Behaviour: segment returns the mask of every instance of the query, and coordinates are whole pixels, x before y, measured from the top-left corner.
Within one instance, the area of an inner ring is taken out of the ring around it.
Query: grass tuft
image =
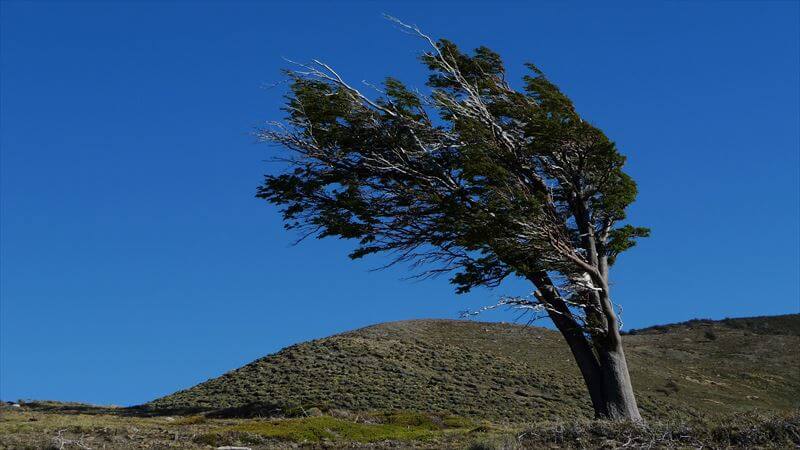
[[[354,423],[328,416],[313,417],[251,422],[236,425],[223,430],[235,432],[250,433],[269,438],[304,443],[317,443],[326,441],[339,442],[353,442],[368,443],[384,441],[424,441],[429,439],[433,436],[431,424],[425,423],[416,425],[395,423],[375,424]]]

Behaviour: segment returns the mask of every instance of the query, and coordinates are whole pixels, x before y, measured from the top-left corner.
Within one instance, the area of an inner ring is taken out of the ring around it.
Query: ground
[[[456,417],[409,412],[358,414],[336,411],[324,415],[315,410],[300,418],[268,419],[214,419],[203,416],[132,416],[122,410],[32,404],[18,407],[5,407],[0,418],[0,449],[39,449],[218,448],[230,446],[254,449],[295,448],[404,448],[529,449],[554,448],[795,448],[800,445],[800,416],[798,412],[770,415],[749,414],[726,417],[698,418],[683,422],[650,422],[640,425],[599,421],[548,421],[531,424],[496,423]]]
[[[594,422],[585,390],[562,338],[551,330],[510,324],[432,320],[387,323],[292,346],[202,384],[136,407],[120,408],[50,402],[9,402],[0,409],[0,448],[214,448],[233,446],[252,448],[348,448],[369,447],[506,449],[525,448],[798,448],[800,441],[800,315],[715,321],[699,320],[632,331],[623,336],[635,388],[645,424]]]

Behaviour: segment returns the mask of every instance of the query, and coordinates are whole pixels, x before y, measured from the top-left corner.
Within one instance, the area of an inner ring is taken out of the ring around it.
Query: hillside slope
[[[509,324],[443,320],[419,320],[381,324],[289,347],[204,383],[150,402],[144,407],[161,412],[215,411],[219,414],[272,416],[299,414],[313,407],[354,411],[387,410],[415,410],[518,422],[557,417],[564,418],[591,417],[589,399],[569,351],[558,334],[548,329]],[[689,322],[634,331],[624,337],[634,385],[645,417],[683,417],[700,414],[725,414],[748,410],[786,410],[800,407],[800,314],[773,317]]]

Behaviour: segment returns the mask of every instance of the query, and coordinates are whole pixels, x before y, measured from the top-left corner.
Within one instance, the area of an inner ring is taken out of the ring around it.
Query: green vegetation
[[[247,423],[231,427],[229,430],[247,432],[267,437],[302,442],[340,441],[373,442],[392,440],[408,441],[413,440],[427,440],[433,435],[429,427],[414,425],[386,424],[371,424],[355,423],[327,416]]]
[[[578,374],[557,333],[545,329],[507,324],[433,320],[386,323],[290,347],[218,378],[139,407],[124,408],[42,401],[3,406],[0,412],[0,449],[83,448],[212,448],[229,445],[256,448],[324,447],[331,448],[374,447],[507,449],[528,448],[738,448],[789,448],[800,445],[800,334],[800,314],[765,318],[729,319],[721,321],[697,320],[641,330],[625,336],[634,382],[647,422],[641,425],[591,420],[592,411]]]
[[[764,415],[750,414],[708,418],[697,418],[687,421],[650,422],[643,424],[635,424],[630,422],[592,421],[561,422],[540,424],[512,435],[505,433],[484,435],[476,439],[468,448],[476,450],[487,449],[596,448],[610,449],[615,448],[714,448],[718,449],[735,448],[794,448],[800,445],[800,414],[795,412],[782,415]]]
[[[560,421],[554,420],[530,424],[476,423],[467,419],[434,415],[417,412],[386,412],[367,415],[356,415],[339,411],[337,416],[319,416],[284,419],[198,419],[197,415],[189,418],[129,416],[121,409],[86,408],[82,413],[39,406],[3,410],[0,416],[0,449],[171,448],[213,448],[223,446],[241,446],[253,449],[310,448],[458,448],[483,449],[599,448],[790,448],[800,445],[800,413],[768,414],[739,414],[731,416],[703,416],[684,421],[652,421],[645,424],[587,420]]]
[[[706,328],[713,327],[716,322],[727,327],[764,335],[785,335],[800,336],[800,321],[797,314],[787,314],[789,315],[767,316],[736,318],[727,318],[720,321],[714,321],[710,319],[694,319],[684,322],[665,325],[658,325],[637,330],[633,329],[623,334],[661,333],[672,330]]]
[[[125,409],[95,408],[82,404],[80,411],[72,409],[75,405],[59,405],[53,402],[47,404],[34,402],[17,408],[5,407],[0,418],[0,449],[43,448],[79,448],[128,448],[134,446],[142,448],[193,448],[205,446],[244,445],[249,447],[272,448],[298,443],[306,445],[349,446],[353,444],[392,443],[407,446],[439,447],[466,446],[476,433],[495,432],[500,432],[503,428],[486,425],[480,426],[474,421],[462,417],[444,416],[408,411],[388,411],[369,414],[354,414],[344,411],[333,411],[336,416],[324,415],[283,419],[216,419],[198,415],[182,417],[166,416],[151,417],[132,415]]]
[[[464,418],[455,416],[443,417],[426,413],[409,411],[380,412],[359,416],[345,413],[342,417],[320,416],[260,421],[249,421],[225,428],[217,435],[231,432],[251,434],[267,438],[297,442],[315,443],[324,442],[352,442],[365,443],[391,441],[406,442],[431,442],[466,434],[478,428],[477,422]]]
[[[423,320],[382,324],[318,340],[295,345],[212,380],[145,405],[152,412],[204,411],[218,417],[303,417],[312,407],[324,412],[335,410],[366,412],[382,410],[426,411],[434,414],[519,423],[550,420],[555,416],[567,421],[592,418],[589,398],[560,335],[547,329],[509,324],[438,320]],[[752,411],[785,411],[800,406],[800,335],[790,332],[800,325],[800,315],[730,320],[716,322],[703,320],[641,330],[624,337],[634,384],[644,416],[650,420],[691,419],[700,414],[716,415]]]

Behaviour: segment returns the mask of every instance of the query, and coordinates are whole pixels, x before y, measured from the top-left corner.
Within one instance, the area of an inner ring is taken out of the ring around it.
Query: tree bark
[[[589,393],[596,418],[604,418],[608,415],[605,403],[604,387],[602,381],[603,377],[598,359],[594,352],[590,343],[579,324],[575,321],[565,302],[558,295],[549,277],[546,272],[540,271],[532,274],[529,278],[537,288],[541,289],[542,301],[552,306],[547,310],[549,316],[566,341],[578,366]]]
[[[597,350],[601,369],[605,411],[606,418],[613,420],[619,420],[642,421],[633,389],[621,340],[615,339],[616,343],[611,343],[609,347],[600,346]],[[618,331],[612,331],[618,335]]]
[[[633,389],[621,340],[615,340],[617,344],[611,344],[607,347],[602,343],[595,346],[595,352],[577,323],[556,312],[550,312],[550,316],[567,343],[579,368],[589,393],[596,418],[623,421],[642,421]]]
[[[608,415],[604,393],[605,388],[602,382],[603,376],[599,363],[589,343],[576,323],[565,320],[564,316],[554,312],[549,312],[549,316],[561,333],[568,345],[578,366],[589,393],[596,418],[606,418]]]
[[[611,301],[604,295],[602,299],[605,311],[607,330],[604,334],[595,334],[590,342],[581,326],[577,323],[565,302],[558,294],[547,273],[542,271],[531,274],[528,278],[539,290],[540,300],[550,306],[547,310],[549,316],[568,344],[589,392],[596,418],[600,419],[642,421],[631,382],[623,349],[616,316],[610,307]]]

